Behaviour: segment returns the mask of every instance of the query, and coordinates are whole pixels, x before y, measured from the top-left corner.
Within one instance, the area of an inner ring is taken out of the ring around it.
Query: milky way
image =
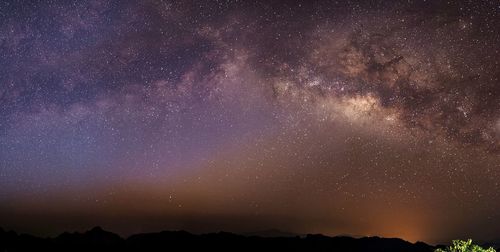
[[[498,238],[500,195],[500,3],[494,1],[206,1],[91,1],[3,1],[0,5],[0,222],[4,227],[43,235],[100,225],[121,233],[167,229],[186,229],[194,232],[225,231],[243,232],[275,228],[300,233],[375,235],[436,242],[469,236],[481,240]]]

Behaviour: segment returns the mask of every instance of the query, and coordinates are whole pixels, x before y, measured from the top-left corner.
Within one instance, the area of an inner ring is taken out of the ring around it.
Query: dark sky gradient
[[[169,229],[185,229],[195,232],[227,231],[242,232],[275,228],[300,233],[371,235],[398,237],[413,241],[441,242],[454,238],[494,239],[500,235],[500,1],[481,1],[117,1],[96,0],[90,1],[0,1],[0,225],[9,229],[45,235],[100,225],[121,234]]]

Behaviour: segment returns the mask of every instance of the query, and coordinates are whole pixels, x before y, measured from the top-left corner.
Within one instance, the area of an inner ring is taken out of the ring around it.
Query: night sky
[[[84,230],[96,225],[124,235],[139,232],[184,229],[193,232],[248,232],[273,228],[298,233],[376,235],[435,243],[457,238],[491,239],[500,237],[500,2],[496,0],[442,1],[161,1],[0,1],[0,227],[41,235],[53,235],[65,231]]]

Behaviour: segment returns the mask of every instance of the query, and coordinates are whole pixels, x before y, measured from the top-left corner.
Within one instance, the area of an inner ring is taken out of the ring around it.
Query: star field
[[[274,1],[120,1],[94,0],[86,1],[4,1],[0,3],[0,222],[4,227],[43,235],[100,225],[121,233],[183,228],[194,232],[228,231],[243,232],[275,228],[300,233],[375,235],[436,242],[465,237],[483,240],[498,238],[500,190],[500,3],[496,1]]]

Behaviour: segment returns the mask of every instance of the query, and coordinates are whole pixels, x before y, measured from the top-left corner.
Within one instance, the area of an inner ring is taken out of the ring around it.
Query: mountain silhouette
[[[380,252],[429,252],[434,251],[436,247],[420,242],[412,243],[396,238],[365,237],[361,238],[356,238],[344,236],[332,237],[316,234],[309,234],[305,236],[283,237],[277,237],[247,236],[224,232],[197,235],[184,231],[165,231],[154,233],[135,234],[125,239],[113,233],[106,231],[98,226],[86,232],[82,233],[75,232],[71,233],[66,232],[54,238],[41,238],[24,234],[18,234],[12,231],[5,231],[0,228],[0,251],[190,251],[194,250],[199,251],[308,251],[346,251],[359,252],[363,251]]]

